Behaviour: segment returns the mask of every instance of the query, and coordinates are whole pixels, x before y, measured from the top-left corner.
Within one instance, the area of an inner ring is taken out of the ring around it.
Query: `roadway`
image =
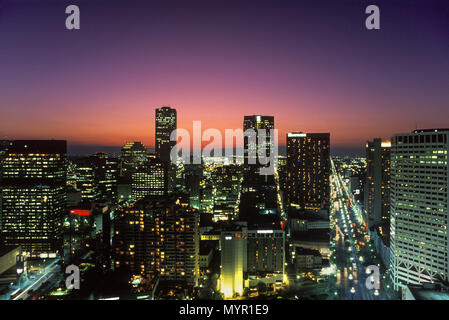
[[[374,247],[366,238],[366,231],[363,225],[361,211],[358,204],[354,203],[345,185],[342,180],[340,173],[336,171],[333,160],[331,166],[332,173],[331,178],[331,187],[334,205],[331,215],[331,222],[334,226],[333,238],[331,242],[332,248],[335,255],[335,262],[337,266],[336,284],[337,288],[336,294],[339,299],[346,300],[374,300],[385,299],[385,294],[382,289],[376,291],[372,289],[368,289],[366,285],[366,280],[368,276],[365,271],[366,261],[375,261],[375,253],[370,249]],[[368,250],[363,250],[361,245],[366,246]]]
[[[47,266],[46,266],[36,274],[32,275],[28,275],[26,278],[22,275],[19,279],[17,284],[11,286],[11,291],[9,295],[9,299],[14,300],[25,300],[31,297],[33,293],[37,293],[42,286],[43,288],[44,283],[46,287],[50,287],[60,283],[58,282],[61,281],[61,268],[58,263],[59,259],[54,259],[49,262]]]

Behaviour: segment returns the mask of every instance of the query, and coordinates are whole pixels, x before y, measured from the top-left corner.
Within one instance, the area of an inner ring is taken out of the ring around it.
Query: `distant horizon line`
[[[123,145],[100,145],[72,144],[68,143],[67,148],[67,154],[70,156],[85,156],[94,154],[98,152],[102,152],[108,154],[120,154],[121,149]],[[365,145],[355,146],[334,145],[333,147],[331,144],[330,149],[331,155],[336,156],[344,155],[357,156],[361,156],[365,154]],[[279,145],[279,155],[286,155],[286,145]],[[148,151],[153,152],[155,151],[155,147],[145,145]],[[238,149],[242,149],[243,147],[234,147],[233,150]],[[226,150],[226,148],[222,148],[221,150]],[[190,149],[192,152],[193,148]]]

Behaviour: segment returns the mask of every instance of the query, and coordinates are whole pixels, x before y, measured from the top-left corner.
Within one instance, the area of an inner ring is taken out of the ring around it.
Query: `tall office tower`
[[[170,136],[173,130],[177,130],[177,113],[176,109],[165,106],[156,109],[156,115],[155,119],[156,123],[155,129],[156,145],[155,143],[156,150],[156,154],[162,161],[170,162],[170,153],[172,149],[176,145],[176,141],[170,141]]]
[[[283,275],[285,270],[285,234],[283,230],[263,229],[259,229],[257,230],[248,230],[247,237],[247,270],[249,274],[258,275],[275,274],[279,274]]]
[[[260,164],[258,156],[259,152],[266,156],[275,155],[271,154],[272,140],[270,130],[274,129],[274,117],[270,116],[250,115],[252,116],[245,116],[243,127],[244,131],[249,129],[256,131],[256,141],[245,135],[244,142],[244,169],[241,187],[239,210],[239,220],[248,222],[248,226],[259,225],[271,226],[279,221],[279,206],[277,202],[277,190],[275,180],[273,174],[269,175],[260,175],[260,169],[269,166]],[[265,142],[262,138],[258,130],[265,130]],[[265,150],[258,150],[263,147]],[[273,167],[274,170],[274,163],[272,163]]]
[[[119,209],[116,216],[113,248],[116,268],[124,268],[136,274],[144,272],[159,274],[162,280],[187,282],[192,285],[197,283],[199,272],[199,218],[197,210],[193,209],[181,202],[177,196],[173,195],[166,196],[150,196],[140,200],[127,207]]]
[[[448,158],[449,140],[449,129],[433,129],[429,130],[416,130],[412,133],[404,134],[397,134],[392,137],[391,160],[391,250],[390,260],[391,276],[396,290],[408,284],[416,284],[437,279],[448,280],[449,270],[448,260],[449,256],[449,243],[448,226],[449,214],[448,210],[449,200],[448,194],[449,180]]]
[[[70,173],[74,170],[74,177],[71,177],[70,180],[75,179],[75,186],[78,191],[81,192],[81,199],[82,201],[91,203],[98,202],[114,204],[117,200],[117,187],[119,171],[119,163],[117,158],[109,158],[109,156],[103,153],[98,153],[91,156],[78,159],[72,163],[75,169],[69,168]]]
[[[215,166],[210,173],[210,177],[209,181],[212,185],[213,189],[213,202],[214,220],[223,220],[226,218],[233,218],[236,213],[236,208],[238,204],[242,175],[242,170],[241,166],[233,164],[220,166]]]
[[[66,200],[66,177],[67,165],[66,152],[67,148],[66,141],[56,140],[13,140],[3,161],[3,193],[2,212],[3,216],[2,237],[5,245],[21,245],[23,250],[36,257],[57,254],[62,248],[62,221],[65,210]]]
[[[77,161],[76,166],[76,186],[77,190],[81,192],[81,200],[84,202],[94,203],[100,200],[100,194],[99,187],[96,175],[96,166],[92,162],[90,158],[82,158]]]
[[[296,206],[308,210],[329,210],[330,196],[330,186],[329,182],[330,166],[330,133],[300,133],[287,133],[287,204],[290,206]]]
[[[168,191],[170,192],[174,191],[176,184],[176,175],[177,165],[176,167],[177,155],[172,161],[170,158],[170,153],[173,148],[176,148],[176,141],[170,141],[171,132],[177,129],[177,113],[176,109],[165,106],[156,109],[155,122],[155,146],[156,156],[167,163],[168,187]]]
[[[258,152],[261,147],[266,150],[262,153],[268,157],[271,153],[270,149],[272,145],[271,140],[271,135],[270,130],[274,129],[274,116],[268,116],[252,115],[250,116],[244,116],[243,130],[245,131],[251,129],[255,131],[256,135],[256,139],[254,140],[245,135],[244,140],[244,166],[253,174],[258,172],[260,168],[268,165],[263,165],[259,163]],[[265,130],[265,141],[262,140],[262,136],[259,136],[259,130]]]
[[[163,161],[154,158],[149,160],[148,162],[140,166],[138,170],[132,174],[132,181],[131,192],[133,201],[136,201],[150,195],[165,195],[167,192],[167,164]]]
[[[366,173],[366,178],[364,196],[364,209],[366,218],[369,227],[378,225],[384,223],[389,223],[390,215],[390,161],[391,143],[387,142],[381,142],[381,138],[377,138],[372,141],[368,141],[366,145],[366,158],[367,162]]]
[[[120,176],[130,179],[132,175],[132,173],[136,171],[142,164],[146,162],[147,158],[147,150],[145,146],[140,142],[128,142],[121,148],[121,159],[120,157],[121,165],[121,172]]]
[[[117,201],[118,184],[119,172],[119,161],[117,158],[113,158],[106,155],[106,157],[103,156],[99,159],[100,165],[98,169],[98,175],[97,175],[100,193],[102,202],[103,201],[114,205]],[[98,154],[94,156],[94,157],[98,157]]]
[[[239,226],[232,227],[233,230],[221,231],[221,291],[224,295],[225,298],[230,298],[237,294],[241,296],[243,294],[244,284],[244,273],[247,269],[247,228],[243,225]]]

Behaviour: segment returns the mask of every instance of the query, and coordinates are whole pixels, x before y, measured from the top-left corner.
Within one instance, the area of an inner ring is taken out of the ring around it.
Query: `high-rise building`
[[[101,198],[102,201],[113,204],[117,202],[118,195],[118,191],[119,165],[119,159],[103,155],[99,160],[100,165],[98,169],[97,177],[98,181]],[[94,156],[94,157],[98,157],[98,154]]]
[[[82,201],[91,203],[95,203],[100,199],[100,195],[99,186],[97,182],[96,175],[96,169],[94,165],[89,158],[83,158],[77,161],[76,174],[76,187],[81,193],[81,197]]]
[[[287,133],[287,192],[286,196],[288,205],[295,206],[308,210],[329,210],[330,196],[330,186],[329,182],[330,166],[330,133],[307,133],[297,132],[297,133]]]
[[[127,207],[119,209],[116,214],[115,231],[113,246],[115,261],[115,267],[127,269],[135,274],[147,272],[160,275],[161,280],[182,281],[193,285],[197,283],[199,272],[199,218],[197,210],[190,207],[173,194],[166,196],[150,196],[140,200]]]
[[[174,151],[175,158],[171,160],[170,154],[172,149],[176,148],[176,141],[171,141],[170,137],[173,131],[177,129],[177,113],[176,109],[166,106],[156,109],[155,122],[155,146],[156,156],[163,161],[167,163],[167,175],[168,191],[170,192],[174,191],[176,184],[176,172],[177,168],[176,164],[177,158],[177,153]]]
[[[66,152],[67,148],[66,141],[54,140],[17,140],[11,142],[3,162],[2,183],[3,192],[2,213],[2,236],[4,244],[13,246],[20,245],[24,252],[28,252],[32,256],[53,256],[62,250],[62,221],[65,210],[66,200],[66,177],[67,165]]]
[[[368,141],[366,145],[366,159],[367,161],[364,200],[365,221],[368,222],[368,227],[376,226],[383,223],[389,223],[390,215],[390,161],[391,143],[387,142],[381,142],[381,138],[377,138],[372,141]]]
[[[115,203],[117,200],[117,186],[119,174],[119,164],[118,159],[109,157],[109,156],[103,153],[98,153],[91,156],[78,159],[73,163],[75,176],[75,186],[77,190],[81,192],[81,197],[83,202],[96,203],[94,202],[111,203]]]
[[[448,157],[449,129],[433,129],[429,130],[416,130],[412,133],[397,134],[392,137],[391,158],[391,247],[390,264],[392,281],[396,290],[409,284],[417,284],[437,279],[448,280],[449,272],[449,240],[448,227],[449,213],[448,209],[449,201],[448,193],[449,181]]]
[[[170,153],[172,149],[176,144],[176,141],[171,141],[170,136],[172,132],[177,129],[177,113],[176,109],[166,106],[156,109],[156,122],[155,131],[156,142],[155,146],[156,150],[156,154],[162,161],[170,162]]]
[[[266,149],[260,152],[266,156],[272,155],[271,147],[275,147],[272,144],[271,130],[274,130],[274,116],[249,115],[251,116],[244,116],[243,130],[254,130],[255,134],[255,139],[252,139],[248,136],[244,135],[244,164],[246,168],[254,173],[259,173],[258,171],[262,166],[268,167],[268,165],[263,165],[259,163],[258,155],[260,147]],[[259,130],[265,133],[265,141],[263,140],[261,135],[259,135]]]
[[[222,231],[221,234],[221,291],[225,298],[230,298],[237,294],[241,296],[243,294],[244,284],[244,274],[247,270],[247,230],[245,226],[237,226],[232,230]]]
[[[245,134],[244,139],[244,169],[240,192],[239,215],[239,220],[247,222],[250,227],[255,225],[262,226],[273,226],[279,222],[280,211],[279,210],[277,189],[274,177],[274,163],[277,159],[276,154],[273,153],[273,148],[274,137],[272,137],[274,126],[274,116],[249,115],[244,117],[243,130],[246,132],[253,130],[255,134],[255,139]],[[259,153],[267,157],[272,157],[273,163],[260,164]],[[273,169],[273,174],[260,174],[261,168],[267,169],[271,166]]]
[[[132,183],[131,190],[133,202],[150,195],[165,195],[167,192],[167,165],[165,162],[155,158],[149,159],[147,163],[141,165],[137,171],[133,173],[132,178]]]
[[[284,230],[262,229],[256,230],[248,230],[247,237],[247,269],[248,273],[258,275],[269,274],[284,274],[285,268],[285,234]]]
[[[121,165],[121,171],[120,176],[130,179],[132,175],[132,173],[136,171],[142,164],[146,162],[147,158],[147,150],[145,146],[140,142],[128,142],[121,148],[121,159],[120,157]]]

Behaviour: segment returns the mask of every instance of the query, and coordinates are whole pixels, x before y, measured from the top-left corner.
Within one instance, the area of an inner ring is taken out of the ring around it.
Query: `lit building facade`
[[[177,113],[176,109],[166,106],[156,109],[155,120],[155,146],[156,156],[161,160],[167,163],[167,176],[168,192],[174,191],[176,185],[177,157],[177,153],[174,151],[175,158],[171,161],[170,154],[172,149],[176,148],[176,141],[171,141],[170,136],[173,131],[177,129]]]
[[[121,171],[120,176],[123,176],[129,178],[133,175],[131,174],[136,171],[142,164],[146,162],[147,156],[147,150],[145,146],[140,142],[128,142],[122,147],[120,160],[121,164]]]
[[[231,298],[237,294],[241,296],[243,294],[244,286],[244,273],[247,269],[247,231],[246,227],[241,227],[231,231],[222,231],[220,243],[221,243],[221,278],[220,282],[221,290],[225,298]]]
[[[159,275],[161,280],[181,281],[196,285],[198,279],[199,271],[199,216],[196,210],[179,201],[175,195],[171,196],[158,196],[148,197],[136,202],[129,206],[118,210],[116,214],[115,229],[113,244],[113,249],[116,268],[125,268],[136,274],[148,272]]]
[[[392,137],[391,162],[391,251],[390,260],[391,276],[396,290],[409,284],[417,284],[438,279],[448,280],[449,237],[447,228],[449,219],[448,206],[448,197],[449,175],[447,159],[449,136],[449,129],[434,129],[430,130],[416,130],[412,133],[404,134],[397,134]]]
[[[91,156],[78,159],[73,164],[74,168],[75,188],[80,191],[82,201],[91,203],[100,202],[114,204],[117,200],[117,187],[119,175],[119,161],[115,158],[111,158],[107,155],[103,153],[98,153]]]
[[[264,148],[265,150],[260,151],[263,155],[269,156],[272,152],[271,148],[274,147],[272,140],[275,137],[271,137],[272,130],[274,130],[274,116],[251,115],[249,116],[244,116],[243,130],[254,130],[255,134],[255,139],[251,139],[251,138],[245,135],[244,138],[244,166],[251,171],[258,174],[258,170],[263,165],[259,164],[258,156],[259,148]],[[265,141],[262,140],[262,136],[259,136],[259,130],[263,130],[265,134]]]
[[[159,159],[150,159],[149,161],[140,167],[137,171],[133,173],[132,178],[132,184],[131,188],[132,198],[134,202],[150,195],[165,195],[167,192],[167,164]]]
[[[329,210],[330,196],[330,186],[329,182],[330,166],[330,133],[287,133],[287,189],[286,196],[288,205],[295,206],[308,210]]]
[[[17,140],[11,142],[3,162],[2,181],[3,194],[2,209],[2,236],[4,245],[13,246],[21,246],[23,251],[31,256],[40,257],[56,256],[62,249],[62,221],[66,204],[66,177],[67,165],[66,152],[67,148],[66,141],[56,140]]]
[[[258,230],[248,230],[247,237],[247,272],[251,274],[264,275],[262,274],[273,273],[284,274],[285,268],[285,233],[283,230],[262,229]]]
[[[162,160],[170,163],[170,152],[175,145],[176,145],[176,141],[171,141],[170,136],[172,132],[177,129],[177,113],[176,109],[166,106],[156,109],[156,120],[155,130],[156,142],[155,146],[156,150],[156,156]]]
[[[381,138],[377,138],[372,141],[368,141],[366,145],[366,162],[367,160],[364,200],[365,220],[368,224],[369,227],[378,225],[382,223],[389,223],[390,215],[390,161],[391,143],[387,142],[381,142]]]

